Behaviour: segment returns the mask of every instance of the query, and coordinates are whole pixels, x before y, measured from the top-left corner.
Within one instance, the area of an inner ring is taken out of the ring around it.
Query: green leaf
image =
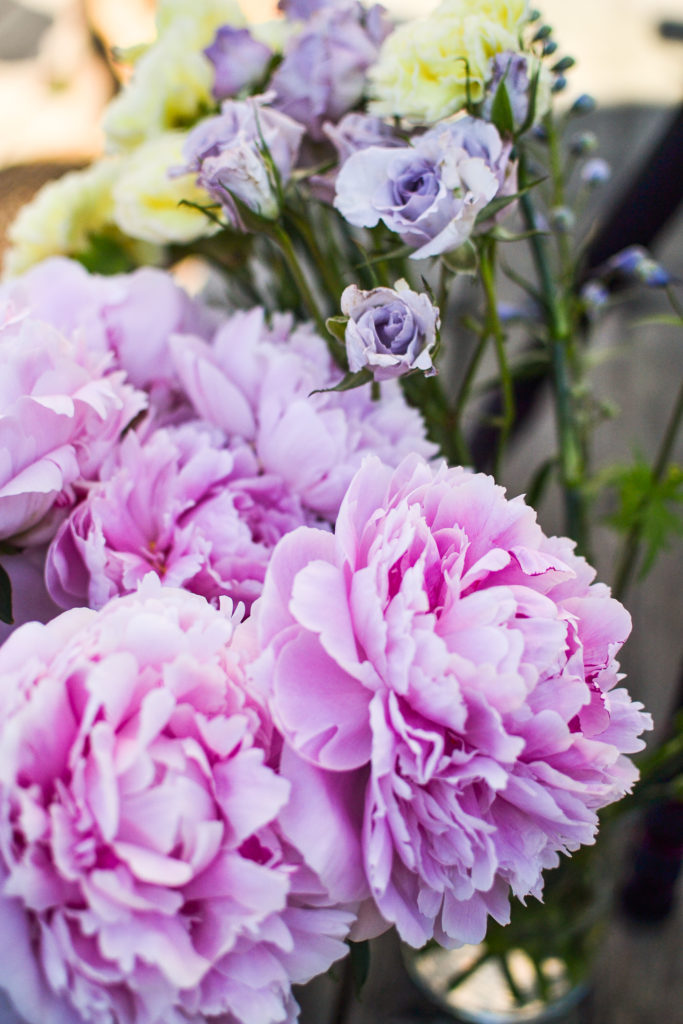
[[[536,67],[530,83],[527,115],[523,123],[518,130],[517,135],[520,136],[530,129],[535,122],[536,107],[541,66],[539,61]]]
[[[547,178],[543,177],[531,182],[522,189],[513,195],[496,197],[487,204],[478,214],[476,220],[476,224],[480,224],[495,216],[498,212],[517,200],[528,191],[542,183]]]
[[[9,576],[3,566],[0,564],[0,621],[9,624],[13,624],[12,597],[11,582]]]
[[[661,480],[657,481],[653,477],[651,468],[641,456],[632,465],[616,467],[610,472],[610,481],[617,491],[618,508],[607,520],[615,529],[628,534],[634,527],[640,530],[645,549],[641,573],[641,578],[651,569],[659,552],[669,547],[673,536],[683,535],[683,466],[672,464]]]
[[[366,940],[359,942],[349,941],[350,953],[350,965],[354,988],[357,997],[360,997],[363,988],[368,978],[370,966],[370,943]]]
[[[80,263],[91,273],[106,275],[111,275],[130,272],[137,266],[119,240],[103,234],[92,233],[88,238],[88,247],[74,258]]]
[[[660,314],[634,322],[634,328],[639,328],[653,326],[673,326],[679,328],[683,327],[683,318],[673,314]]]
[[[333,392],[341,392],[354,389],[372,381],[373,377],[372,373],[366,368],[356,372],[348,372],[338,384],[330,388],[318,389],[313,390],[310,394]]]
[[[512,135],[515,129],[514,116],[505,80],[507,72],[507,70],[498,85],[493,101],[491,109],[491,121],[498,130],[501,135]]]
[[[349,321],[349,317],[345,316],[334,316],[326,319],[325,324],[329,333],[336,341],[342,343],[345,349],[345,341],[346,327]]]

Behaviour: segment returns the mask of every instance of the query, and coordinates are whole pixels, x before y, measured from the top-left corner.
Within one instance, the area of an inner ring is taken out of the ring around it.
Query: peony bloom
[[[190,332],[208,338],[215,328],[216,315],[200,302],[191,298],[174,280],[170,273],[154,268],[144,267],[127,274],[104,276],[89,273],[76,261],[56,257],[41,262],[26,273],[0,286],[0,304],[4,300],[18,310],[26,310],[37,319],[45,321],[69,338],[82,340],[89,352],[99,355],[112,354],[114,367],[125,371],[128,381],[150,393],[152,405],[168,404],[177,390],[177,383],[168,345],[171,334]]]
[[[117,443],[122,431],[146,404],[145,396],[124,383],[124,374],[110,371],[111,358],[88,354],[83,343],[69,341],[48,324],[20,312],[0,326],[0,362],[3,368],[0,389],[0,539],[12,539],[19,544],[39,544],[54,534],[58,519],[72,502],[71,486],[80,479],[93,477],[105,457]]]
[[[264,217],[275,218],[279,211],[277,190],[268,156],[283,185],[289,180],[298,155],[299,148],[304,131],[303,127],[286,115],[265,105],[263,97],[253,97],[245,101],[228,100],[223,104],[221,114],[202,120],[189,134],[182,151],[186,162],[183,172],[196,172],[198,185],[220,204],[235,227],[241,224],[233,195]]]
[[[326,344],[307,324],[293,329],[289,316],[274,317],[271,329],[266,326],[263,311],[258,308],[231,316],[218,331],[211,345],[191,337],[175,337],[171,342],[177,372],[198,417],[218,427],[233,444],[240,439],[253,447],[263,471],[285,481],[287,487],[309,511],[333,522],[346,487],[365,454],[373,452],[392,465],[412,450],[429,457],[435,453],[435,446],[426,440],[421,416],[406,404],[397,381],[382,385],[381,399],[373,402],[369,388],[312,394],[315,390],[333,387],[343,376],[330,357]]]
[[[367,367],[378,381],[395,378],[412,370],[420,370],[429,375],[435,374],[431,354],[436,344],[440,320],[438,308],[433,305],[427,294],[413,292],[402,279],[394,289],[379,287],[366,292],[353,285],[347,287],[341,295],[341,310],[349,318],[345,334],[346,349],[350,371],[355,372]]]
[[[408,943],[419,947],[432,936],[445,947],[483,939],[488,914],[503,923],[509,918],[508,894],[541,896],[543,870],[558,865],[559,854],[594,841],[598,809],[627,793],[638,773],[626,755],[643,747],[638,735],[652,723],[622,687],[615,656],[630,630],[630,617],[566,540],[546,538],[522,499],[509,500],[491,478],[444,465],[435,469],[414,456],[392,469],[369,457],[351,482],[332,535],[304,527],[283,538],[272,556],[261,600],[254,610],[262,655],[252,671],[269,691],[275,721],[295,751],[330,779],[346,773],[364,793],[363,857],[368,885],[380,911]]]
[[[166,585],[180,587],[203,595],[217,605],[221,596],[229,596],[235,604],[242,601],[248,611],[261,590],[269,557],[277,540],[287,532],[312,520],[278,476],[261,474],[253,450],[245,445],[226,450],[219,432],[194,421],[177,428],[157,430],[145,439],[130,431],[83,500],[62,525],[49,550],[45,573],[51,595],[63,607],[85,604],[98,609],[112,597],[134,591],[147,573],[154,570]]]
[[[336,3],[322,6],[312,12],[303,30],[291,38],[285,47],[283,60],[272,76],[271,85],[276,94],[273,102],[276,107],[305,126],[312,139],[324,139],[323,124],[327,121],[335,122],[361,101],[365,87],[367,70],[376,59],[380,45],[390,30],[379,4],[365,12],[360,3]]]
[[[421,259],[454,249],[467,240],[474,228],[477,216],[496,195],[509,193],[515,170],[509,161],[511,145],[503,142],[494,126],[476,118],[463,117],[438,126],[417,138],[413,144],[397,148],[374,146],[360,150],[349,157],[341,168],[337,177],[335,205],[349,223],[361,227],[375,227],[380,220],[406,243],[416,249],[410,258]]]
[[[474,104],[482,100],[487,79],[490,73],[489,60],[499,52],[520,50],[520,32],[528,16],[528,4],[522,0],[446,0],[427,17],[409,21],[395,29],[384,42],[377,61],[369,73],[374,100],[370,110],[382,116],[397,116],[419,123],[432,124],[464,108],[469,97]]]
[[[294,1024],[297,1010],[290,986],[324,970],[342,955],[351,914],[328,907],[320,881],[279,827],[278,817],[289,800],[290,784],[272,768],[270,723],[243,685],[241,642],[230,618],[194,594],[161,586],[151,577],[136,594],[112,602],[100,612],[75,608],[44,626],[32,622],[16,631],[0,650],[0,945],[0,982],[24,1018],[44,1024],[81,1024],[115,1020],[119,1024],[197,1024],[217,1017],[235,1024]]]

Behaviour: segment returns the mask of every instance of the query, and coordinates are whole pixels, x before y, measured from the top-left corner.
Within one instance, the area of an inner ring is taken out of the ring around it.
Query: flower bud
[[[594,157],[586,161],[582,167],[580,173],[581,180],[590,187],[596,187],[605,183],[611,178],[611,168],[608,162],[602,158],[598,157]]]
[[[576,219],[574,212],[566,206],[554,207],[550,212],[550,223],[553,230],[560,234],[566,234],[572,231],[575,227]]]
[[[576,156],[586,155],[594,151],[598,145],[598,139],[596,134],[590,130],[585,132],[577,133],[572,136],[569,142],[569,148],[571,153]]]
[[[596,107],[596,101],[591,95],[584,93],[579,96],[574,102],[570,110],[571,113],[580,114],[585,114],[593,112]]]

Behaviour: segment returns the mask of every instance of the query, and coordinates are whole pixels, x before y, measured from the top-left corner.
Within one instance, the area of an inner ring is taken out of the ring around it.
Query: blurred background
[[[0,0],[0,253],[7,224],[40,185],[68,169],[85,163],[102,151],[101,112],[115,90],[119,71],[111,47],[125,47],[154,38],[154,0]],[[683,83],[683,0],[538,0],[545,21],[552,25],[562,53],[576,58],[562,102],[570,103],[581,93],[592,93],[599,105],[579,126],[597,132],[601,154],[612,166],[613,178],[585,215],[599,227],[642,172],[655,163],[667,145],[681,168]],[[651,877],[640,894],[641,914],[617,912],[605,943],[594,1005],[594,1024],[683,1024],[683,915],[680,898],[664,913],[655,913],[647,886],[656,884],[657,872],[674,874],[683,840],[679,826],[661,860],[650,865]],[[667,327],[634,331],[632,325],[663,306],[643,293],[606,318],[595,349],[613,353],[597,370],[595,389],[621,407],[621,417],[602,427],[596,437],[597,461],[632,457],[634,444],[649,455],[653,451],[683,372],[681,333]],[[681,635],[683,555],[680,545],[662,558],[647,583],[635,589],[629,603],[635,630],[622,658],[632,690],[653,713],[661,737],[682,692],[683,644]],[[667,183],[670,190],[645,197],[655,216],[661,204],[662,224],[652,238],[652,251],[680,281],[683,277],[683,215],[670,193],[682,194],[683,171]],[[407,1021],[409,994],[386,968],[371,977],[370,988],[354,1024]],[[515,480],[526,479],[525,467],[539,462],[553,430],[550,407],[542,402],[520,438],[505,481],[516,494]],[[630,821],[614,871],[628,881],[639,849],[643,851],[643,821]],[[385,5],[400,14],[427,13],[437,0],[385,0]],[[241,0],[252,22],[274,16],[275,0]],[[598,545],[600,575],[609,580],[611,542]],[[542,521],[547,533],[559,528],[552,508],[543,510]],[[397,954],[388,941],[386,965]]]

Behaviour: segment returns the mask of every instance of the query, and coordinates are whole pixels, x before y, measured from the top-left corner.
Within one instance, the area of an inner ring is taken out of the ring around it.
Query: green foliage
[[[124,247],[116,238],[103,234],[90,233],[88,249],[74,257],[90,272],[105,275],[111,275],[130,272],[135,269],[136,264]]]
[[[638,530],[645,548],[641,572],[641,578],[651,569],[659,552],[669,547],[674,535],[683,535],[683,467],[673,463],[659,480],[654,477],[652,469],[640,455],[631,466],[615,466],[609,473],[609,482],[616,490],[618,505],[616,510],[607,521],[617,530],[627,534],[634,530]]]
[[[13,624],[12,599],[12,595],[10,578],[2,565],[0,565],[0,621],[9,624]]]

